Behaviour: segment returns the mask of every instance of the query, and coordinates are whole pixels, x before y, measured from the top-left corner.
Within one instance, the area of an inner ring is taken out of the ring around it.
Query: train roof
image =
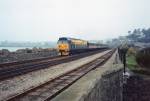
[[[71,40],[69,41],[74,40],[78,40],[86,42],[90,44],[91,44],[104,45],[104,44],[99,43],[91,41],[84,40],[75,38],[65,37],[60,37],[59,40],[69,40],[67,41]]]
[[[76,40],[87,41],[85,40],[79,39],[67,37],[60,37],[59,40]]]

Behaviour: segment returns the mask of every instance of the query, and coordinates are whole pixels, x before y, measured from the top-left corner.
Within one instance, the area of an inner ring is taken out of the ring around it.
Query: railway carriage
[[[84,40],[72,38],[62,37],[60,38],[59,39],[57,44],[58,46],[58,50],[61,56],[62,55],[71,55],[72,54],[85,52],[90,51],[97,50],[103,47],[100,47],[103,45],[95,43],[91,43],[89,42]]]

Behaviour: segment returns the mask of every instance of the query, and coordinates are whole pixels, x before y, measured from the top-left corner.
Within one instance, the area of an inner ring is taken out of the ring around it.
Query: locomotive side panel
[[[70,54],[74,54],[83,52],[83,50],[88,48],[87,41],[82,40],[78,39],[75,39],[71,38],[70,41],[71,41]]]
[[[82,49],[87,48],[87,41],[82,40],[78,39],[71,39],[71,44],[75,47],[70,48],[73,49]]]

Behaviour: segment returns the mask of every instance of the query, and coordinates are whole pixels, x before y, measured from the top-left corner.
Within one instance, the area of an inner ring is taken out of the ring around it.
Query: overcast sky
[[[128,30],[132,30],[135,28],[146,28],[150,27],[150,0],[0,0],[0,41],[6,40],[15,41],[56,41],[60,36],[74,37],[89,40],[97,40],[113,38],[117,37],[120,35],[127,35]]]

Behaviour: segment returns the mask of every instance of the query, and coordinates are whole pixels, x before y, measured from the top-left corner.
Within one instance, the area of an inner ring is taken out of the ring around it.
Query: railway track
[[[13,65],[21,65],[22,64],[35,62],[42,61],[50,59],[59,58],[61,56],[52,56],[54,57],[51,56],[49,57],[42,58],[32,59],[19,61],[10,62],[6,63],[8,62],[4,63],[1,63],[0,65],[0,69],[2,69],[8,67],[8,68],[12,66]]]
[[[19,62],[15,62],[6,64],[7,63],[3,64],[0,64],[0,79],[1,81],[7,79],[11,77],[12,79],[12,77],[20,75],[34,71],[46,68],[52,66],[57,65],[63,63],[64,63],[78,59],[91,55],[104,51],[106,50],[98,50],[100,51],[96,51],[84,53],[76,55],[68,56],[62,56],[64,57],[59,56],[50,58],[45,58],[30,60],[23,61]]]
[[[61,92],[63,91],[75,82],[89,72],[94,69],[105,63],[112,55],[115,51],[116,50],[113,50],[100,57],[89,63],[77,68],[66,73],[60,75],[55,78],[54,78],[47,82],[36,87],[32,88],[29,89],[19,93],[18,94],[4,100],[7,101],[48,101],[52,99],[56,96]]]

